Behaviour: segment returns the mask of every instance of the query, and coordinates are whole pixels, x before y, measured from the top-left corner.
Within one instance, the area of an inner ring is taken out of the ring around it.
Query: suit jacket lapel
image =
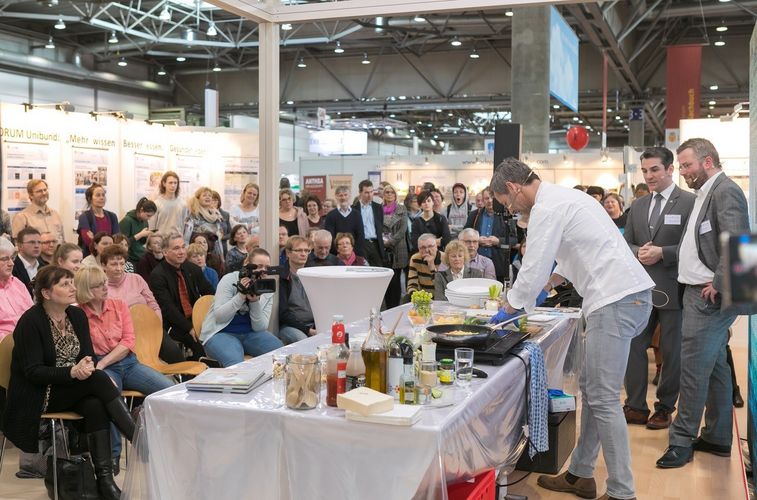
[[[642,219],[642,223],[641,225],[644,229],[644,236],[646,236],[646,241],[652,241],[652,236],[649,227],[649,209],[651,204],[652,198],[652,193],[640,199],[637,203],[639,203],[639,215]]]
[[[714,182],[704,200],[701,207],[699,212],[697,218],[694,228],[695,232],[695,240],[697,248],[697,252],[701,255],[700,249],[699,236],[699,229],[704,219],[709,207],[714,192],[720,182],[722,182],[726,175],[720,174]]]

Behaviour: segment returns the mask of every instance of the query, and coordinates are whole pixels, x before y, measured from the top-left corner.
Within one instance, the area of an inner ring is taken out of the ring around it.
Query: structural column
[[[550,127],[549,122],[550,103],[549,80],[550,6],[542,6],[515,8],[512,20],[512,73],[511,84],[512,122],[522,124],[523,136],[522,152],[548,153]]]
[[[274,256],[278,256],[278,198],[279,172],[279,66],[279,25],[274,23],[260,23],[259,28],[259,143],[259,155],[260,165],[259,169],[260,195],[261,202],[260,207],[260,245]]]
[[[749,196],[748,196],[750,207],[749,211],[751,215],[750,224],[751,230],[755,231],[757,228],[755,224],[755,216],[757,208],[757,112],[753,113],[750,112],[750,141],[749,148],[750,152],[749,165]],[[757,77],[757,23],[755,23],[750,42],[749,50],[750,58],[749,78],[750,86],[749,92],[750,110],[757,110]],[[752,324],[757,323],[757,314],[753,317]]]

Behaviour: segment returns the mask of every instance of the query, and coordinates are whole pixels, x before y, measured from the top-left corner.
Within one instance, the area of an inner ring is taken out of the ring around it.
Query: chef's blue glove
[[[522,314],[522,311],[516,311],[511,314],[506,312],[505,308],[501,308],[490,320],[489,323],[494,324],[498,324],[512,319]],[[517,320],[514,324],[518,326]]]
[[[535,305],[538,307],[544,303],[548,296],[548,292],[543,290],[542,290],[536,299]]]

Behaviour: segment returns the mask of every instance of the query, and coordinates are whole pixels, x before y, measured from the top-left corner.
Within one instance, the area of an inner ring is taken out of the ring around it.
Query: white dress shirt
[[[39,268],[39,261],[36,259],[32,259],[30,262],[19,253],[18,256],[21,261],[22,262],[30,280],[32,280],[35,278]]]
[[[374,219],[372,203],[364,204],[360,202],[361,215],[364,227],[364,236],[366,240],[371,240],[377,238],[375,227],[375,223]]]
[[[671,185],[666,188],[660,193],[663,199],[661,203],[661,207],[659,213],[662,213],[666,204],[669,200],[676,185],[675,183],[671,183]],[[655,207],[656,202],[655,198],[658,193],[653,191],[650,196],[651,196],[651,200],[647,216],[648,221]]]
[[[635,257],[618,229],[602,206],[596,200],[582,192],[541,181],[530,216],[528,231],[528,244],[520,271],[513,287],[507,294],[508,304],[517,309],[522,308],[529,312],[533,311],[536,299],[551,275],[553,262],[558,262],[554,272],[568,279],[583,298],[583,309],[585,315],[634,293],[651,289],[656,285]]]
[[[709,178],[699,190],[695,191],[696,197],[692,211],[689,217],[685,231],[682,238],[679,250],[678,269],[678,282],[685,284],[698,285],[712,282],[714,278],[714,273],[700,260],[696,242],[696,223],[703,204],[715,180],[722,172],[722,171]]]

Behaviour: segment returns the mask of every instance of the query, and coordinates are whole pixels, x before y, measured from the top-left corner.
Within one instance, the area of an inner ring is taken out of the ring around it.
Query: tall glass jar
[[[287,357],[286,372],[286,403],[288,408],[299,410],[306,409],[313,409],[317,407],[320,399],[321,381],[320,364],[318,358],[315,354],[292,354]]]

